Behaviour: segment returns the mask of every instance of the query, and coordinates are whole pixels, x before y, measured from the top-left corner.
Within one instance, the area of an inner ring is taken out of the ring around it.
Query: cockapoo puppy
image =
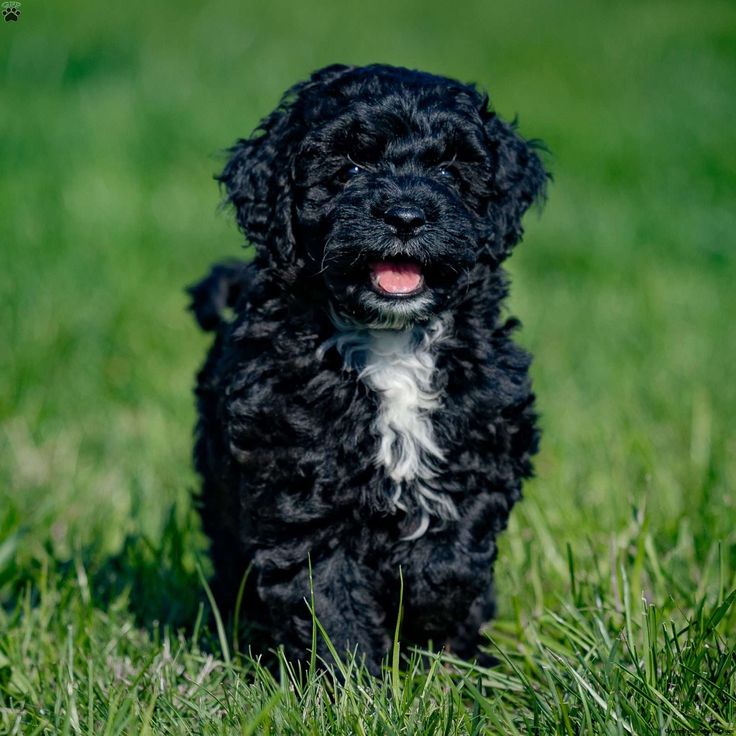
[[[403,577],[403,643],[444,647],[464,658],[480,657],[481,627],[494,613],[492,574],[498,537],[530,473],[538,438],[527,354],[511,341],[517,322],[500,314],[509,287],[502,264],[522,235],[522,214],[543,194],[547,176],[533,145],[488,109],[488,99],[472,86],[422,72],[381,65],[358,67],[333,65],[291,88],[250,138],[238,140],[219,179],[255,254],[251,263],[223,262],[190,291],[199,325],[216,333],[214,345],[198,378],[195,464],[202,479],[201,514],[211,545],[217,596],[222,607],[231,606],[243,581],[242,613],[251,624],[257,653],[281,644],[292,661],[310,656],[313,623],[310,604],[339,654],[355,649],[375,673],[391,646]],[[330,659],[318,636],[318,656]]]

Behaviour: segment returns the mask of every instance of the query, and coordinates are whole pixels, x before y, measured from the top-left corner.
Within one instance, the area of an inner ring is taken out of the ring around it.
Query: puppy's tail
[[[207,276],[198,282],[187,287],[186,291],[191,297],[191,302],[189,308],[193,313],[200,327],[205,331],[216,331],[226,320],[226,310],[234,308],[243,293],[247,292],[252,276],[252,271],[249,263],[235,260],[229,260],[214,265]]]

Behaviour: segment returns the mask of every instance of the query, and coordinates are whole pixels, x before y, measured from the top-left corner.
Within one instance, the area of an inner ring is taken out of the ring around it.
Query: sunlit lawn
[[[18,24],[0,23],[0,649],[0,731],[16,733],[446,733],[732,733],[736,725],[736,577],[736,288],[736,95],[736,6],[727,2],[419,3],[192,3],[34,3],[27,1]],[[509,263],[514,277],[511,308],[524,322],[522,339],[535,355],[534,374],[545,435],[536,473],[504,539],[497,569],[500,615],[488,630],[500,666],[485,671],[445,660],[404,661],[379,682],[354,669],[338,678],[285,672],[278,683],[247,658],[247,632],[217,631],[199,574],[209,564],[189,495],[197,482],[190,468],[193,375],[208,345],[185,311],[183,288],[217,258],[237,255],[242,242],[212,180],[225,146],[251,130],[289,84],[332,61],[402,63],[480,83],[505,117],[519,113],[522,133],[546,140],[555,178],[545,210],[528,216],[527,238]]]

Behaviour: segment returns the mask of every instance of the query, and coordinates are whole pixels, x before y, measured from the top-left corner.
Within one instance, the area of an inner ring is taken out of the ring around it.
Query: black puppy
[[[521,216],[543,192],[547,177],[533,146],[488,109],[488,100],[471,86],[421,72],[387,66],[349,67],[335,64],[292,87],[251,138],[238,141],[220,178],[243,231],[256,250],[252,264],[225,263],[191,289],[194,312],[203,329],[216,331],[215,344],[199,377],[195,462],[203,481],[200,512],[210,539],[220,605],[230,605],[249,567],[242,609],[264,636],[256,648],[282,644],[291,659],[303,659],[310,648],[312,622],[308,605],[313,587],[316,615],[340,653],[356,647],[374,673],[390,646],[398,609],[400,573],[404,583],[403,642],[444,647],[465,658],[479,656],[480,626],[494,614],[492,575],[497,535],[503,530],[539,443],[526,354],[510,340],[517,323],[500,315],[508,283],[501,264],[522,235]]]

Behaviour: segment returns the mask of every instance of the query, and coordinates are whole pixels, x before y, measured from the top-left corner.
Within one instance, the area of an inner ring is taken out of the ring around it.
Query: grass
[[[0,26],[0,337],[0,733],[549,734],[736,733],[736,453],[735,314],[736,148],[731,122],[736,116],[736,11],[730,2],[469,2],[463,5],[375,0],[358,7],[337,3],[154,3],[102,4],[24,2],[21,22]],[[280,92],[315,67],[338,60],[362,63],[377,60],[425,68],[487,85],[498,110],[509,118],[520,111],[522,132],[546,139],[556,180],[542,218],[528,217],[527,238],[509,263],[514,277],[511,309],[526,324],[521,337],[536,357],[534,371],[545,435],[537,472],[504,537],[497,572],[501,611],[489,629],[489,645],[501,662],[490,670],[396,649],[381,680],[371,680],[354,661],[344,661],[342,673],[284,672],[275,680],[247,656],[245,632],[216,624],[198,568],[207,572],[206,546],[190,501],[191,384],[207,344],[187,316],[181,287],[197,278],[213,259],[237,254],[241,242],[211,180],[221,150],[272,108]]]

